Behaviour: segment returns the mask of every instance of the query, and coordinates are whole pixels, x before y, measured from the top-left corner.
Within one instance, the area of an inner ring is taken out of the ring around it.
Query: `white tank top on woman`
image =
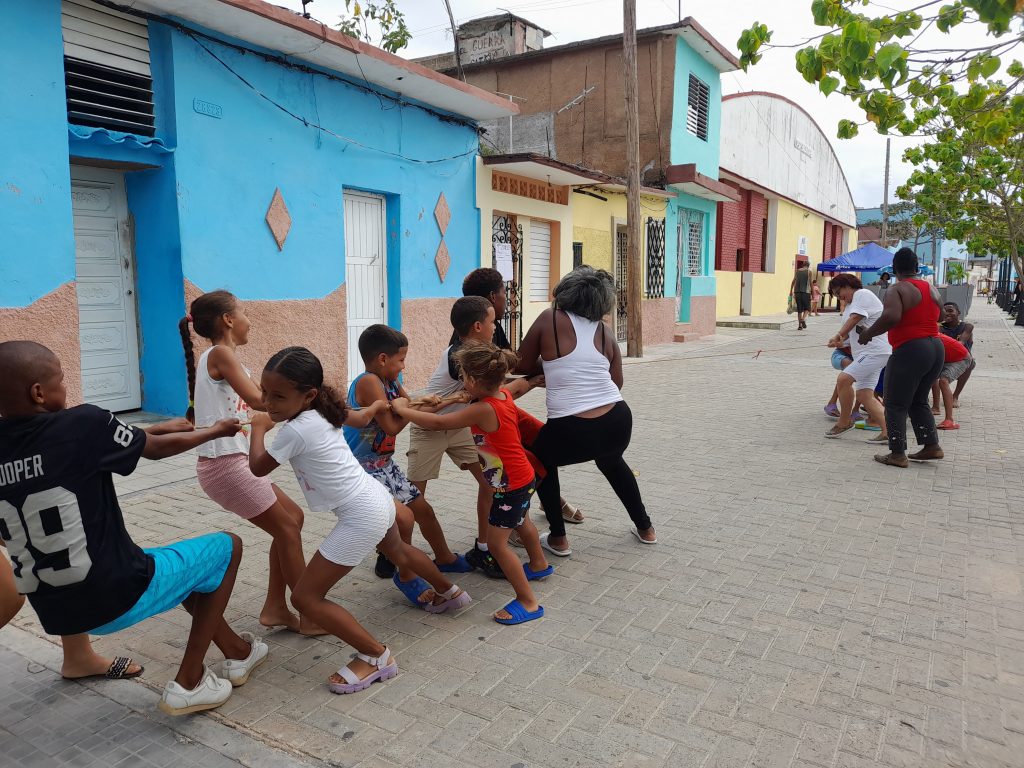
[[[195,424],[199,427],[206,427],[221,419],[232,418],[247,420],[250,410],[245,402],[225,379],[218,381],[211,378],[208,369],[208,358],[214,346],[201,354],[197,364],[194,396]],[[248,454],[250,446],[245,435],[241,432],[233,436],[220,438],[205,443],[197,448],[197,453],[200,457],[211,458],[241,453]],[[251,373],[243,367],[247,376]]]
[[[595,345],[595,335],[600,323],[566,312],[573,326],[576,338],[575,348],[567,354],[552,360],[542,360],[545,382],[548,419],[574,415],[623,400],[618,388],[610,377],[610,361]],[[557,325],[555,331],[557,340]]]

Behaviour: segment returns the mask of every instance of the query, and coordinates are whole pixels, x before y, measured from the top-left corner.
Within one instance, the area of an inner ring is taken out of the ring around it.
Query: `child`
[[[232,686],[242,685],[268,654],[267,645],[250,633],[234,634],[223,618],[241,556],[241,541],[232,534],[216,533],[157,548],[141,550],[127,534],[110,473],[131,474],[141,456],[154,460],[182,453],[212,439],[235,435],[240,422],[228,418],[202,429],[151,435],[90,404],[65,410],[66,394],[60,362],[48,348],[28,340],[0,343],[0,460],[0,532],[12,557],[18,592],[27,595],[46,633],[59,635],[110,634],[182,604],[194,619],[176,678],[166,684],[159,706],[166,714],[179,715],[218,707],[230,698]],[[204,657],[212,640],[224,654],[223,679],[204,667]]]
[[[816,279],[812,284],[811,299],[811,315],[817,317],[819,314],[819,307],[821,299],[821,289]]]
[[[249,461],[253,474],[262,477],[289,460],[312,512],[332,511],[339,520],[312,558],[292,593],[293,607],[356,649],[356,658],[329,678],[329,689],[337,694],[353,693],[397,675],[397,665],[389,650],[366,631],[349,612],[326,598],[326,593],[377,547],[401,568],[408,568],[426,577],[434,588],[418,596],[423,608],[432,613],[456,610],[471,603],[470,595],[448,581],[426,555],[402,541],[395,522],[399,504],[360,467],[338,430],[343,424],[364,425],[387,408],[387,402],[379,401],[358,412],[350,413],[333,389],[323,383],[323,369],[318,359],[304,347],[288,347],[273,356],[264,369],[261,382],[267,412],[253,419]],[[265,432],[280,421],[285,423],[269,449],[265,447]]]
[[[214,502],[271,535],[268,592],[258,620],[265,627],[283,626],[290,630],[309,635],[324,634],[323,630],[291,613],[285,598],[285,585],[293,589],[305,567],[301,541],[303,514],[298,505],[266,477],[255,477],[248,467],[248,439],[241,433],[204,444],[198,450],[196,469],[199,485]],[[239,300],[228,291],[218,290],[204,294],[192,302],[189,315],[179,321],[189,385],[190,405],[188,416],[201,425],[209,425],[222,418],[237,418],[246,423],[252,410],[263,410],[261,392],[237,357],[236,349],[248,342],[250,323]],[[213,345],[201,354],[196,364],[189,327],[190,323],[197,334],[209,340]]]
[[[495,314],[493,338],[489,340],[473,334],[472,338],[492,342],[501,349],[508,349],[514,351],[499,320],[504,317],[507,309],[507,288],[501,273],[492,268],[482,267],[469,272],[463,281],[462,290],[464,297],[480,297],[486,299],[493,307]],[[520,426],[525,445],[528,449],[544,424],[524,412],[520,413],[527,416],[528,423],[521,420]],[[564,498],[560,498],[561,514],[564,521],[571,524],[582,524],[585,519],[581,510],[568,502]],[[485,525],[490,507],[490,491],[482,487],[478,499],[478,514]],[[457,330],[450,342],[456,348],[460,340]]]
[[[401,417],[428,429],[458,429],[471,426],[484,474],[494,489],[487,533],[488,548],[516,593],[516,599],[494,614],[495,621],[504,624],[519,624],[543,617],[544,611],[530,587],[529,581],[545,578],[555,572],[545,559],[537,530],[528,515],[531,498],[536,489],[535,473],[523,448],[518,423],[518,415],[512,392],[502,386],[506,376],[518,360],[513,353],[485,342],[467,342],[456,354],[465,390],[478,401],[457,412],[443,415],[419,412],[409,407],[406,398],[392,400],[392,408]],[[519,533],[530,557],[529,564],[522,564],[508,545],[508,539],[513,530]]]
[[[409,508],[423,536],[433,551],[437,567],[443,572],[465,573],[473,569],[463,556],[450,550],[433,509],[416,486],[412,484],[394,460],[395,437],[408,423],[385,408],[363,428],[344,427],[345,438],[355,457],[366,471],[387,489],[396,500]],[[352,381],[348,393],[348,401],[353,409],[368,407],[377,402],[387,404],[396,397],[408,397],[397,378],[404,368],[409,342],[403,334],[385,325],[377,324],[368,327],[360,335],[357,346],[367,370]],[[390,573],[395,584],[414,604],[418,602],[416,591],[427,587],[413,572]],[[389,564],[382,553],[375,569],[381,577],[388,577]],[[412,528],[399,518],[403,541],[412,542]]]
[[[938,414],[938,397],[940,392],[945,413],[944,419],[937,425],[937,429],[948,430],[959,429],[960,425],[954,420],[955,397],[950,383],[958,379],[969,371],[973,370],[975,363],[974,359],[967,347],[959,341],[940,332],[938,337],[943,344],[945,356],[945,361],[938,377],[932,387],[932,395],[933,401],[932,410],[934,414]]]

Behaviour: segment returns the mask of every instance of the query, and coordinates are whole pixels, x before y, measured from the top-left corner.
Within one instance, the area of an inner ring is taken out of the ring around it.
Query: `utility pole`
[[[449,0],[444,0],[449,19],[454,41],[454,50],[458,79],[465,82],[465,77],[462,66],[459,35],[458,30]]]
[[[640,253],[641,233],[639,136],[637,53],[636,28],[636,0],[623,0],[624,14],[624,81],[626,122],[627,180],[627,357],[643,357],[641,257]]]
[[[884,248],[888,248],[888,242],[887,238],[888,232],[888,205],[889,183],[890,161],[890,149],[891,139],[887,138],[886,143],[885,169],[884,172],[884,185],[882,215],[881,235],[882,245]]]

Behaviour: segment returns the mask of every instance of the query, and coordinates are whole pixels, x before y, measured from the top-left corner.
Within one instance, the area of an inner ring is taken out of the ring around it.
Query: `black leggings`
[[[927,337],[908,341],[893,351],[886,366],[884,382],[884,404],[889,448],[892,453],[905,455],[907,448],[906,421],[909,415],[918,445],[937,445],[939,441],[934,418],[929,405],[929,393],[944,363],[944,347],[937,337]]]
[[[596,418],[583,418],[572,416],[549,419],[541,429],[530,449],[544,466],[547,475],[538,488],[538,494],[550,526],[551,536],[565,537],[565,524],[561,514],[560,489],[558,467],[594,461],[624,506],[637,529],[643,531],[652,527],[643,503],[635,476],[622,456],[630,442],[632,427],[632,414],[627,404],[620,400],[608,413]]]

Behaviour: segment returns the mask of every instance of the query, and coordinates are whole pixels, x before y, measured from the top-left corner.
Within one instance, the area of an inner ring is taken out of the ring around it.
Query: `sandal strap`
[[[385,645],[385,652],[378,657],[373,657],[360,653],[354,654],[354,657],[374,666],[379,670],[388,665],[391,659],[390,649]]]
[[[133,660],[129,657],[120,657],[114,659],[104,676],[109,679],[121,679],[131,666]]]

